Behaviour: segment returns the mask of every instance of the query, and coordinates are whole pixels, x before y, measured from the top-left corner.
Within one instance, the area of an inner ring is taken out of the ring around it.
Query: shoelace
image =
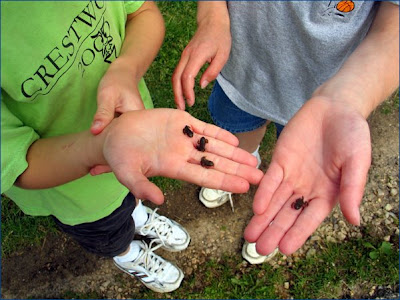
[[[232,196],[232,193],[220,190],[215,190],[222,196],[220,197],[219,198],[218,203],[222,202],[223,198],[224,195],[228,195],[230,203],[232,210],[232,212],[234,212],[234,208]]]
[[[156,246],[152,247],[153,243],[154,245],[155,240],[152,240],[148,246],[147,243],[143,242],[143,246],[141,252],[139,253],[138,264],[148,271],[151,275],[155,274],[156,275],[163,271],[167,263],[164,259],[154,253],[152,253],[163,245],[161,244],[157,244]],[[152,278],[161,284],[163,284],[156,278]]]
[[[164,241],[168,240],[172,233],[172,225],[169,219],[163,216],[157,215],[156,212],[158,209],[157,207],[153,212],[150,217],[150,220],[139,230],[140,234],[145,236],[149,234],[149,233],[153,231],[156,235],[161,244],[165,246]]]

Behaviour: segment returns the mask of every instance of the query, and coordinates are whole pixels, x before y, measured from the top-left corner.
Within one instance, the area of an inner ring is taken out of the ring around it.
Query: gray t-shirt
[[[229,59],[217,79],[222,88],[227,95],[239,108],[253,115],[285,125],[310,97],[317,87],[335,74],[349,56],[365,37],[371,25],[379,4],[371,1],[229,1],[228,5],[231,23],[232,47]]]

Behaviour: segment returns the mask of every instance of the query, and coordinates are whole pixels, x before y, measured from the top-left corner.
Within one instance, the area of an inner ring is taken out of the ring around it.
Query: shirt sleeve
[[[39,135],[30,127],[24,125],[22,121],[15,116],[8,108],[4,101],[4,95],[2,90],[1,95],[1,174],[1,193],[5,192],[11,188],[18,177],[25,171],[28,166],[26,156],[29,148],[33,142],[39,139]]]
[[[124,1],[126,13],[129,14],[134,13],[136,11],[143,5],[144,1]]]

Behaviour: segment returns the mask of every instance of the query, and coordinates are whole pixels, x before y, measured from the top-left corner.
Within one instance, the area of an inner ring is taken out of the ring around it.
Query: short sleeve
[[[136,11],[143,5],[144,1],[124,1],[125,9],[127,14],[130,14],[135,12]]]
[[[18,177],[25,171],[28,166],[26,156],[29,148],[33,142],[39,139],[39,135],[30,127],[24,125],[22,121],[17,118],[8,108],[4,101],[4,95],[2,90],[1,97],[1,173],[1,193],[5,192],[10,189]]]

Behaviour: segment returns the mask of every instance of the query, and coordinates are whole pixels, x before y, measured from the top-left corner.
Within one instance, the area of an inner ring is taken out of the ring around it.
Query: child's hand
[[[197,120],[184,111],[173,109],[154,109],[128,112],[115,119],[105,130],[103,152],[105,160],[120,182],[129,188],[136,197],[149,200],[160,205],[164,200],[163,194],[158,187],[149,181],[146,177],[159,176],[168,177],[186,181],[202,186],[239,193],[246,192],[249,188],[249,184],[258,184],[262,177],[263,173],[255,167],[257,163],[256,158],[247,152],[237,147],[238,141],[235,136],[220,128]],[[196,149],[198,141],[203,135],[208,141],[205,146],[205,153]],[[107,170],[107,166],[95,166],[91,171],[91,175],[97,175]],[[206,168],[199,164],[203,156],[214,163],[213,167]],[[183,130],[186,125],[190,126],[194,134],[190,137],[184,134]]]
[[[297,250],[317,228],[339,201],[342,213],[351,224],[359,225],[360,221],[359,209],[371,161],[371,148],[369,128],[365,118],[348,104],[331,101],[323,98],[313,98],[306,103],[287,125],[284,129],[278,141],[269,167],[255,195],[253,207],[255,214],[245,231],[245,238],[250,242],[257,242],[257,251],[264,255],[271,253],[277,246],[283,254],[289,255]],[[291,206],[296,200],[302,197],[308,202],[308,206],[296,209]]]
[[[204,22],[204,25],[200,24],[194,36],[184,50],[180,60],[173,74],[172,80],[175,99],[175,103],[178,109],[185,110],[185,98],[188,106],[193,106],[195,102],[194,87],[195,83],[195,79],[202,66],[208,63],[210,64],[204,72],[200,80],[201,88],[204,88],[216,78],[228,59],[231,47],[231,39],[229,23],[221,23],[219,24]]]
[[[105,127],[114,119],[115,115],[118,115],[128,111],[144,109],[144,106],[138,88],[138,80],[133,76],[131,71],[124,66],[123,64],[116,60],[111,65],[100,82],[98,87],[97,102],[98,106],[91,129],[91,132],[96,135],[102,132]]]

